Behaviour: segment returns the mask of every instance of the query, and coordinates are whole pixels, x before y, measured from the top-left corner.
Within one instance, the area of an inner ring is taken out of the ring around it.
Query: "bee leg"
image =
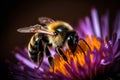
[[[81,49],[84,54],[85,54],[85,52],[80,45],[78,45],[80,49]]]
[[[44,55],[43,50],[44,52],[44,48],[43,44],[42,39],[40,39],[38,44],[36,45],[38,45],[37,50],[38,51],[37,58],[38,65],[39,66],[35,67],[36,70],[40,68],[38,67],[40,67],[43,60]]]
[[[49,56],[48,59],[48,61],[50,65],[53,69],[53,74],[54,72],[54,62],[53,57]]]
[[[76,51],[77,44],[75,43],[70,42],[72,43],[68,43],[68,46],[71,51],[73,54],[74,56],[74,52]]]
[[[88,47],[90,51],[91,49],[87,42],[83,39],[79,39],[80,42],[82,40]]]
[[[41,65],[41,64],[43,60],[43,56],[44,56],[43,52],[39,52],[37,57],[38,61],[38,66],[34,68],[36,69],[34,70],[38,70]]]
[[[59,46],[58,48],[57,46],[56,50],[62,57],[69,65],[67,57],[65,55]]]
[[[83,41],[88,47],[90,51],[92,49],[90,47],[84,39],[79,39],[79,41]],[[78,44],[79,48],[81,49],[84,54],[85,54],[85,52],[83,48]]]
[[[74,52],[76,51],[76,48],[78,44],[78,36],[76,32],[71,32],[71,33],[68,37],[66,41],[67,43],[68,48],[70,49],[74,56]]]
[[[48,61],[50,65],[53,69],[54,72],[54,61],[48,48],[48,47],[47,45],[45,49],[46,53],[47,58],[48,56]]]

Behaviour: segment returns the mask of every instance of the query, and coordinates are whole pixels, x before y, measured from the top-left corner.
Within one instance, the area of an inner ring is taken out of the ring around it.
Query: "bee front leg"
[[[78,44],[78,36],[76,32],[70,32],[66,40],[67,46],[71,51],[73,54],[74,56],[74,52],[76,51],[76,48]]]
[[[56,50],[62,57],[64,60],[68,62],[68,59],[67,58],[60,47],[57,47]]]
[[[88,49],[91,50],[91,49],[87,42],[83,39],[79,39],[79,43],[81,42],[81,41],[85,43],[85,47],[87,44]],[[81,48],[83,47],[79,44],[78,45],[80,49],[81,49],[84,54],[85,54],[84,48]]]
[[[79,39],[79,41],[83,41],[87,46],[89,49],[90,51],[91,49],[87,42],[83,39]]]

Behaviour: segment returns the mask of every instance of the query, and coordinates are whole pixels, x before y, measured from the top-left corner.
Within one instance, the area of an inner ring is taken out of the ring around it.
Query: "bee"
[[[68,62],[68,60],[63,51],[63,47],[65,46],[70,49],[73,54],[74,54],[75,51],[78,44],[79,40],[83,40],[88,46],[89,48],[89,45],[87,44],[85,40],[81,39],[79,39],[77,32],[73,30],[72,26],[66,22],[62,21],[54,21],[53,19],[46,17],[41,17],[37,20],[39,20],[40,24],[37,24],[33,26],[21,28],[17,29],[18,32],[25,33],[35,33],[30,40],[29,44],[28,45],[28,54],[30,58],[33,62],[38,62],[38,68],[39,68],[43,60],[44,54],[45,53],[46,57],[47,55],[48,61],[50,66],[54,68],[54,64],[53,57],[51,55],[50,50],[51,48],[55,48],[56,52],[61,55],[61,56],[64,60]],[[80,47],[82,50],[84,52],[82,48]]]

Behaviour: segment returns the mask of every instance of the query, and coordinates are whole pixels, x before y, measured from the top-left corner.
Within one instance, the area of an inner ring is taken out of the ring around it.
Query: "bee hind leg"
[[[38,51],[37,56],[37,62],[38,66],[34,68],[36,69],[34,70],[38,70],[41,65],[42,61],[43,61],[44,53],[43,54],[44,48],[43,43],[41,39],[40,39],[39,43],[37,44],[38,48],[37,46],[37,53]]]
[[[38,64],[36,68],[35,66],[35,70],[38,70],[40,67],[43,60],[43,56],[44,56],[43,52],[39,52],[37,57],[38,61]]]
[[[48,48],[48,46],[46,46],[45,49],[46,53],[45,51],[47,58],[48,56],[48,61],[50,65],[53,69],[53,73],[54,71],[54,62],[53,57],[52,57],[50,52]]]

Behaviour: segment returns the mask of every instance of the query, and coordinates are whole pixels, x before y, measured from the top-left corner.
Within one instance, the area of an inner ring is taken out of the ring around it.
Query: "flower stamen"
[[[54,63],[55,63],[54,67],[54,71],[55,73],[60,72],[65,75],[69,76],[70,77],[71,76],[67,70],[65,66],[65,65],[70,66],[68,67],[72,70],[71,66],[69,64],[67,64],[71,62],[72,59],[74,63],[74,64],[78,64],[78,62],[80,66],[85,68],[88,69],[89,67],[86,60],[85,61],[85,57],[89,55],[90,62],[89,64],[91,64],[91,66],[94,61],[94,54],[91,53],[89,54],[88,53],[90,50],[88,46],[89,45],[92,51],[93,50],[94,50],[95,47],[98,51],[100,48],[101,44],[99,40],[94,36],[91,37],[91,40],[87,35],[86,37],[86,42],[89,44],[87,45],[86,46],[85,42],[81,40],[79,43],[79,44],[84,51],[86,53],[84,54],[82,50],[77,46],[75,53],[74,54],[76,55],[73,55],[71,51],[68,49],[65,50],[64,53],[66,56],[68,60],[68,63],[66,61],[64,61],[64,59],[57,54],[55,54],[54,59]],[[75,66],[77,73],[78,71],[78,66],[77,65]]]

